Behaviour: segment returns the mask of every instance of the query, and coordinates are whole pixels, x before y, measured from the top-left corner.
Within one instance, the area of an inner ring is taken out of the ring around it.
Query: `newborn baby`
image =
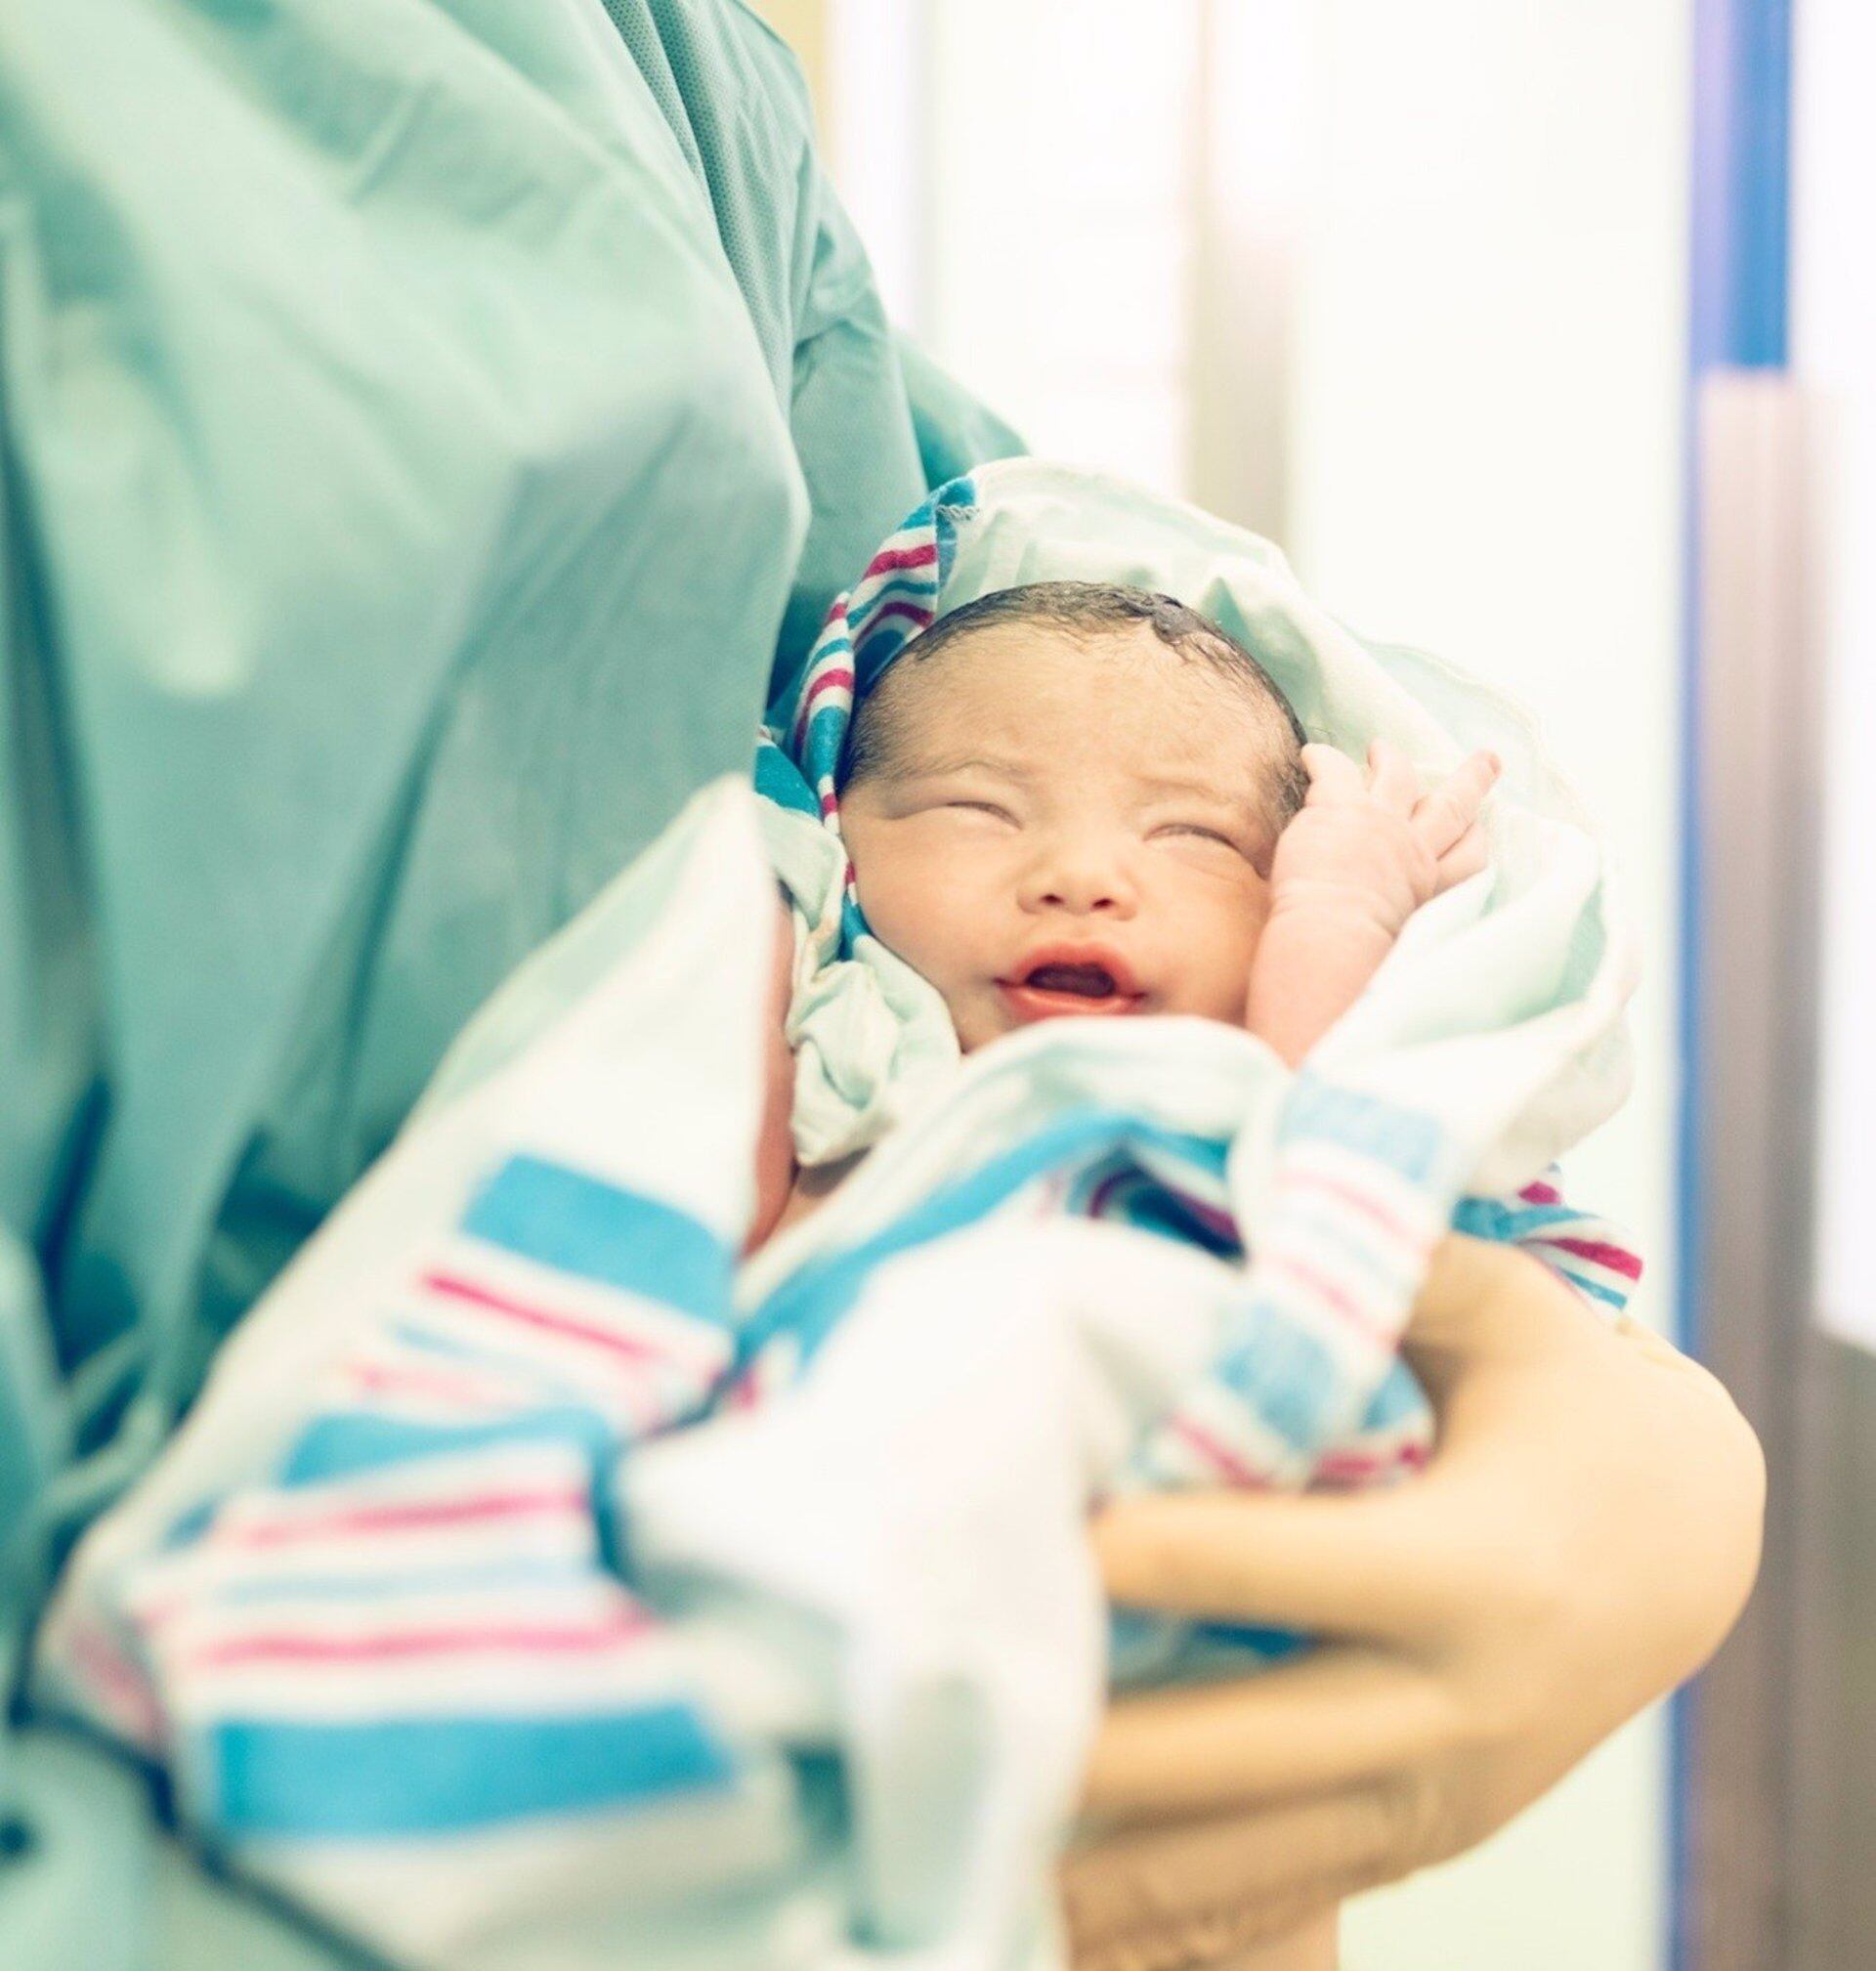
[[[1486,863],[1478,811],[1500,769],[1495,756],[1478,751],[1428,793],[1399,750],[1377,741],[1364,770],[1333,748],[1308,744],[1291,708],[1256,658],[1213,622],[1169,597],[1110,584],[1056,581],[996,591],[946,616],[909,644],[855,709],[839,800],[860,905],[874,933],[941,993],[965,1052],[1039,1019],[1177,1012],[1244,1024],[1294,1066],[1362,993],[1414,911]],[[797,1172],[789,1134],[789,1061],[782,1034],[790,946],[785,912],[777,954],[775,1025],[750,1248],[824,1199],[855,1161]]]

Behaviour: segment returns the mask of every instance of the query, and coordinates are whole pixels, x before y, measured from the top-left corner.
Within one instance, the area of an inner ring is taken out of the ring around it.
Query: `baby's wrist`
[[[1305,878],[1275,887],[1262,936],[1281,926],[1285,939],[1306,934],[1310,941],[1373,954],[1377,962],[1390,950],[1412,913],[1413,899],[1389,897],[1372,889],[1332,880]]]
[[[1296,1066],[1357,999],[1393,947],[1394,935],[1375,912],[1352,907],[1352,900],[1296,894],[1273,904],[1253,959],[1247,993],[1246,1022],[1250,1031],[1266,1041],[1287,1063]]]

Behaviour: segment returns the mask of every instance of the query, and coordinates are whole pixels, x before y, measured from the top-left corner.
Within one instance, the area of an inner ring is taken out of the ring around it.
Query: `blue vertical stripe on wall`
[[[1791,0],[1694,0],[1694,54],[1690,370],[1694,378],[1715,365],[1778,367],[1787,361]]]

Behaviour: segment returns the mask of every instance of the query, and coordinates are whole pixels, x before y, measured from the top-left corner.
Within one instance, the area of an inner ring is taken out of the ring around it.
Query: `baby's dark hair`
[[[1309,782],[1300,754],[1307,737],[1288,701],[1257,658],[1219,625],[1169,595],[1116,583],[1057,579],[996,590],[951,612],[914,639],[891,667],[929,664],[954,643],[985,629],[1013,624],[1039,624],[1084,638],[1147,624],[1160,643],[1182,658],[1203,662],[1222,676],[1245,687],[1249,696],[1269,713],[1276,758],[1272,763],[1273,835],[1301,807]],[[856,706],[841,775],[842,787],[871,774],[892,771],[895,753],[889,692],[876,687]]]

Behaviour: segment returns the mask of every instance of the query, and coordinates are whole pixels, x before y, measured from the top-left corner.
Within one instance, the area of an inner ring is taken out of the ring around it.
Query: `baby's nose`
[[[1118,859],[1095,852],[1059,851],[1040,857],[1022,884],[1021,904],[1028,911],[1060,911],[1072,914],[1122,917],[1132,916],[1136,903],[1133,885]]]

